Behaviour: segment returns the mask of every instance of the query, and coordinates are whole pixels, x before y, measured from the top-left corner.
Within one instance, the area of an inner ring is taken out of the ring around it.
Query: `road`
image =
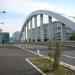
[[[63,51],[61,57],[61,61],[65,63],[69,64],[73,66],[75,66],[75,47],[69,46],[67,46],[63,48]],[[44,54],[42,55],[48,56],[48,47],[46,46],[39,45],[25,44],[18,44],[18,45],[31,51],[33,51],[37,53],[37,50],[41,51],[40,52],[40,54]]]
[[[0,44],[0,75],[42,75],[28,63],[24,60],[27,58],[34,58],[39,56],[37,55],[24,50],[22,50],[13,46],[9,44],[3,45]]]

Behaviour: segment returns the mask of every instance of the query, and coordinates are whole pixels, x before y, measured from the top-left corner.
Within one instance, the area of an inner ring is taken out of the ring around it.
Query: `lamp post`
[[[0,29],[0,33],[2,31],[1,27]],[[4,22],[0,23],[0,24],[4,24]]]
[[[7,13],[5,11],[1,11],[0,13]]]
[[[0,24],[4,24],[4,22],[1,22]]]
[[[0,13],[6,13],[6,11],[0,11]],[[4,24],[4,22],[0,23],[0,24]]]
[[[0,13],[6,13],[6,11],[0,11]],[[0,24],[4,24],[4,22],[0,22]],[[1,33],[2,29],[0,29],[0,31]]]

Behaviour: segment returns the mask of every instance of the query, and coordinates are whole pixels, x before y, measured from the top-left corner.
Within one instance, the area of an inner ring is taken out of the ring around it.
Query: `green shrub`
[[[61,50],[59,47],[59,45],[60,44],[56,43],[56,47],[54,57],[53,69],[56,70],[58,69],[60,64],[59,65],[60,62]]]

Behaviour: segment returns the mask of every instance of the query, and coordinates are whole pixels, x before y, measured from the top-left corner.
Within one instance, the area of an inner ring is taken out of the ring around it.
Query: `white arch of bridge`
[[[23,37],[25,41],[26,40],[30,40],[29,39],[28,31],[27,30],[28,30],[28,23],[30,20],[31,29],[32,27],[32,17],[36,18],[35,19],[35,35],[36,33],[35,37],[35,41],[37,41],[37,15],[40,15],[40,23],[41,27],[40,25],[41,35],[41,40],[42,42],[44,38],[43,33],[44,35],[43,28],[43,14],[50,16],[49,17],[49,26],[48,24],[49,28],[48,26],[48,32],[51,32],[47,34],[49,35],[49,40],[52,40],[53,36],[52,38],[52,24],[51,26],[52,21],[52,17],[56,18],[57,19],[61,22],[74,30],[75,30],[75,22],[74,22],[71,20],[66,16],[53,12],[46,10],[39,10],[32,12],[26,19],[21,31],[20,38],[20,40],[23,40]],[[65,33],[64,32],[64,28],[63,30],[64,27],[63,25],[62,29],[63,31],[61,32],[63,32],[62,35],[62,40],[63,42],[65,38],[63,34]],[[33,34],[31,30],[31,36]],[[27,34],[27,39],[26,38],[26,34]],[[28,32],[26,33],[26,32],[26,31]],[[23,33],[24,33],[24,34],[23,35]],[[32,37],[31,38],[32,40]]]

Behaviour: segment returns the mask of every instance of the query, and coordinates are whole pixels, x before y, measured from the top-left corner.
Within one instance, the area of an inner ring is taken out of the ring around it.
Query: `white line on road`
[[[30,58],[26,58],[25,60],[31,65],[39,72],[43,75],[47,75],[43,72],[36,66],[29,61]]]
[[[65,57],[72,58],[70,59],[75,59],[75,57],[70,56],[66,55],[62,55]]]
[[[43,57],[45,55],[39,54],[36,52],[29,50],[19,46],[15,45],[14,46],[22,49],[29,52],[39,55],[39,56]]]

